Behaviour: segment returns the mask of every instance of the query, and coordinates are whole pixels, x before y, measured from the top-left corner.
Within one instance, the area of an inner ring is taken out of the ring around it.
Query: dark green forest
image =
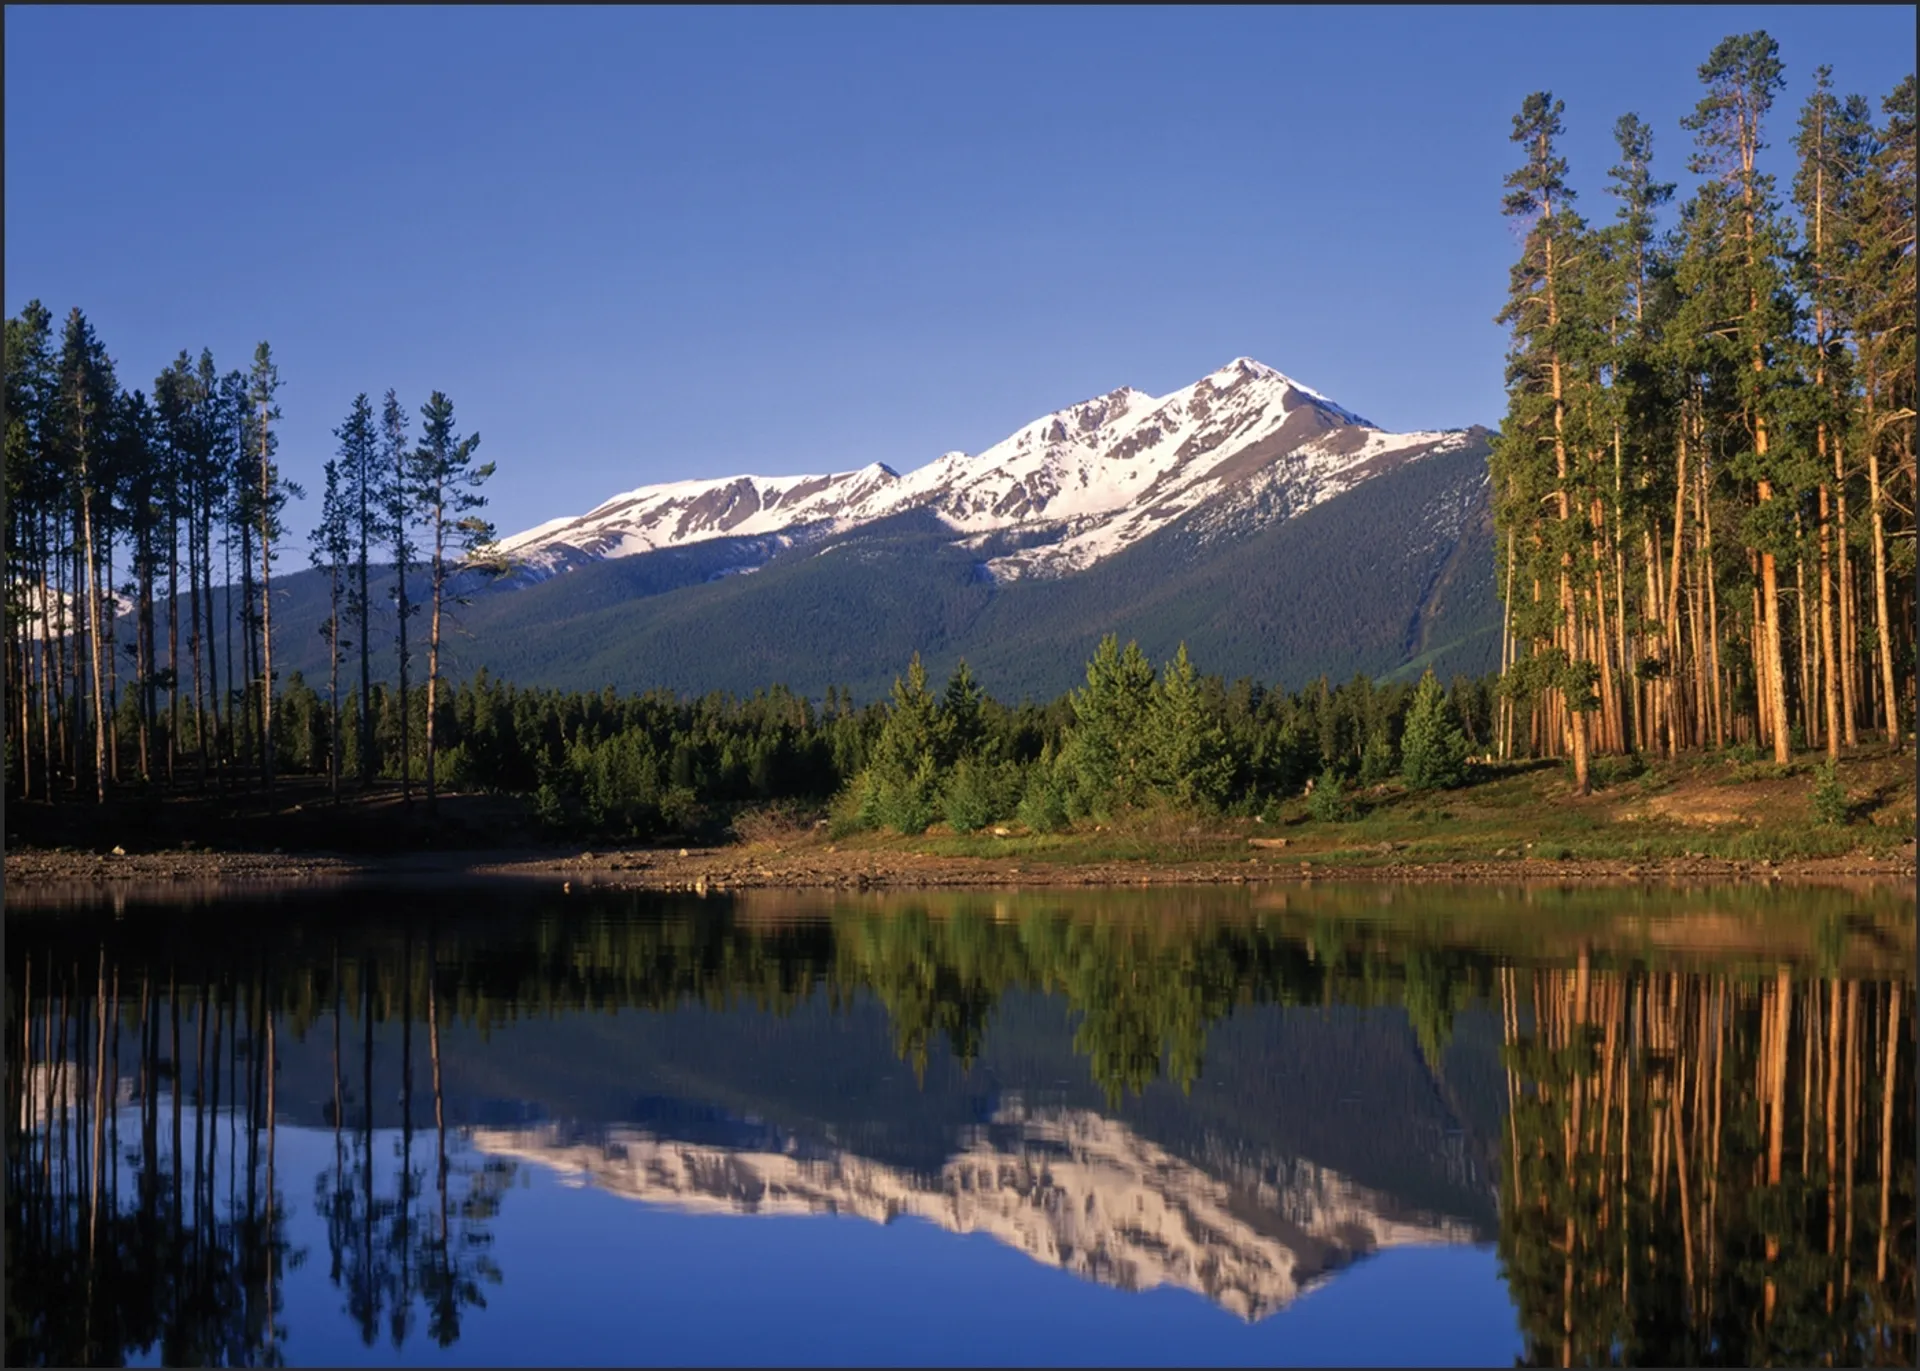
[[[1007,821],[1041,832],[1157,806],[1186,812],[1252,814],[1315,783],[1331,794],[1390,781],[1432,790],[1464,781],[1470,754],[1484,750],[1496,708],[1496,681],[1456,677],[1449,690],[1428,672],[1417,685],[1320,681],[1292,694],[1200,675],[1182,650],[1158,671],[1134,643],[1123,648],[1110,636],[1097,649],[1082,688],[1052,702],[1009,706],[988,696],[963,662],[937,692],[916,657],[897,681],[890,700],[860,706],[834,687],[820,704],[778,687],[740,698],[719,691],[693,700],[663,690],[632,696],[521,689],[482,673],[444,690],[434,706],[443,787],[531,797],[536,821],[552,836],[646,839],[701,830],[745,811],[784,809],[791,818],[818,814],[836,835],[871,828],[914,834],[940,823],[962,834]],[[329,701],[297,677],[281,695],[276,740],[281,770],[326,773],[333,734]],[[404,754],[398,693],[376,683],[371,708],[376,776],[392,779],[406,756],[417,775],[424,762],[420,729]],[[342,784],[359,784],[358,754],[343,757]],[[426,712],[425,687],[415,687],[411,713],[417,722]],[[358,697],[350,693],[341,705],[348,718],[358,717]]]

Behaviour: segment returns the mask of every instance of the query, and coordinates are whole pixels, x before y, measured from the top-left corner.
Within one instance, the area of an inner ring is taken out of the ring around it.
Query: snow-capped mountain
[[[473,578],[453,668],[564,688],[750,692],[776,682],[815,696],[834,686],[861,699],[882,698],[913,653],[939,674],[963,659],[997,694],[1048,696],[1075,685],[1103,634],[1135,639],[1154,660],[1168,660],[1183,642],[1205,671],[1289,682],[1432,667],[1442,674],[1491,670],[1499,644],[1485,430],[1390,433],[1293,378],[1245,357],[1158,398],[1124,387],[1036,419],[981,452],[824,474],[669,482],[630,490],[579,516],[554,520],[504,540],[515,575]],[[324,672],[325,585],[302,572],[280,582],[290,671]]]
[[[903,475],[880,463],[845,473],[672,482],[630,490],[577,517],[557,519],[504,540],[500,548],[535,579],[589,560],[627,556],[724,538],[764,538],[763,555],[888,517],[923,510],[975,545],[1008,533],[1019,535],[1017,549],[987,556],[985,566],[995,580],[1056,577],[1085,569],[1203,507],[1213,522],[1288,518],[1404,461],[1466,445],[1466,433],[1389,433],[1269,366],[1241,357],[1189,386],[1159,398],[1125,387],[1039,418],[976,456],[953,451]]]

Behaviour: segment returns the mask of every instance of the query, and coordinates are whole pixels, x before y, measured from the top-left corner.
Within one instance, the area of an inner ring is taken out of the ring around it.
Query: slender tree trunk
[[[359,504],[359,544],[357,560],[360,686],[358,731],[359,749],[359,785],[362,790],[370,789],[374,782],[374,724],[370,656],[369,546],[372,522],[369,500],[370,473],[363,462],[355,478]]]
[[[1796,590],[1795,599],[1798,639],[1797,671],[1799,680],[1798,702],[1803,732],[1813,742],[1820,730],[1814,711],[1815,695],[1812,674],[1816,662],[1811,649],[1806,611],[1805,557],[1797,557],[1795,563]],[[1796,529],[1800,523],[1796,512]]]
[[[1901,729],[1893,663],[1887,585],[1887,565],[1879,455],[1879,436],[1873,421],[1872,398],[1876,378],[1870,369],[1867,388],[1867,443],[1871,528],[1873,547],[1876,632],[1878,640],[1881,690],[1885,707],[1886,736],[1890,747],[1898,748],[1901,743]]]
[[[90,478],[83,456],[81,467],[81,506],[86,574],[87,615],[95,730],[95,794],[97,803],[105,804],[108,772],[106,702],[104,696],[100,652],[99,611],[99,594],[94,545]]]
[[[114,586],[114,536],[110,525],[103,530],[105,577],[103,613],[105,617],[107,681],[106,685],[107,755],[110,780],[117,785],[119,778],[119,714],[117,664],[119,652],[117,598]]]
[[[1557,484],[1556,495],[1558,518],[1563,526],[1571,521],[1566,423],[1566,402],[1562,359],[1557,344],[1550,344],[1549,356]],[[1568,714],[1568,734],[1575,772],[1574,793],[1581,796],[1589,792],[1587,719],[1585,711],[1578,708],[1563,689],[1559,694]],[[1571,662],[1580,657],[1580,621],[1573,593],[1570,552],[1562,552],[1560,576],[1561,633]],[[1544,281],[1549,330],[1558,329],[1559,315],[1552,200],[1542,199],[1543,223],[1548,226],[1544,246]]]
[[[1756,625],[1756,648],[1759,658],[1761,704],[1771,731],[1774,762],[1783,765],[1790,761],[1790,740],[1786,706],[1783,651],[1779,623],[1780,606],[1776,558],[1769,550],[1760,552],[1760,588],[1764,626]],[[1773,499],[1771,484],[1763,480],[1758,485],[1761,501],[1765,503]],[[1764,456],[1766,452],[1765,430],[1763,425],[1757,429],[1756,442],[1759,452]]]
[[[261,766],[263,787],[271,790],[274,778],[274,751],[272,727],[273,681],[271,623],[272,508],[271,465],[269,460],[267,419],[263,403],[260,430],[260,467],[261,619],[262,686],[261,719]]]
[[[40,565],[39,586],[40,597],[38,623],[40,634],[40,719],[42,739],[42,785],[44,798],[51,800],[53,795],[52,776],[55,766],[53,715],[57,687],[51,631],[51,590],[47,557],[43,555]],[[45,523],[43,518],[41,547],[46,548]]]
[[[200,789],[205,790],[208,778],[207,723],[202,665],[201,601],[198,539],[196,535],[196,516],[190,512],[188,536],[189,622],[188,649],[192,659],[192,702]],[[170,706],[172,714],[172,739],[178,739],[180,719],[177,594],[173,602],[170,658],[175,668],[175,679]],[[179,746],[170,741],[170,769]]]
[[[1515,530],[1508,528],[1506,579],[1506,592],[1503,598],[1501,679],[1505,681],[1515,662],[1515,646],[1511,631],[1515,549],[1516,545]],[[1500,700],[1500,742],[1499,755],[1503,761],[1511,759],[1512,747],[1513,701],[1503,693]]]
[[[139,603],[136,637],[137,666],[139,682],[139,763],[143,781],[150,784],[154,777],[153,735],[157,727],[157,653],[154,596],[154,553],[150,532],[142,531],[140,551],[136,554],[139,562]]]
[[[1824,713],[1826,755],[1831,759],[1838,759],[1842,739],[1840,681],[1842,674],[1837,661],[1830,505],[1830,491],[1823,481],[1818,490],[1820,582],[1820,654],[1822,666],[1821,691]],[[1826,436],[1823,424],[1817,436],[1818,446],[1824,449]]]
[[[242,633],[242,692],[238,702],[229,706],[237,745],[231,758],[236,774],[240,771],[244,754],[240,750],[241,719],[246,720],[246,736],[243,743],[254,752],[253,762],[259,764],[257,733],[259,721],[259,704],[255,690],[259,675],[260,645],[257,637],[258,619],[253,610],[256,589],[252,527],[243,509],[236,512],[240,542],[241,583],[238,614]],[[232,585],[230,581],[225,590],[231,616]]]
[[[179,557],[180,515],[178,455],[169,453],[175,470],[170,474],[169,500],[168,591],[169,668],[173,675],[169,693],[169,723],[167,747],[167,777],[170,785],[177,782],[176,772],[179,748],[181,687],[179,619]],[[192,581],[192,516],[188,514],[189,581]],[[196,714],[198,710],[198,659],[194,662]],[[190,638],[197,638],[197,625],[190,628]]]
[[[340,604],[340,579],[337,566],[330,571],[331,587],[331,609],[329,625],[330,668],[329,763],[330,789],[332,802],[337,805],[340,799],[341,760],[341,731],[339,689],[340,660],[339,631],[341,625]]]
[[[1663,651],[1668,663],[1666,682],[1666,710],[1668,718],[1668,756],[1676,756],[1679,750],[1677,694],[1680,669],[1678,645],[1680,638],[1679,600],[1681,584],[1681,559],[1684,540],[1684,508],[1687,489],[1686,441],[1683,423],[1677,426],[1675,499],[1670,571],[1665,616],[1663,622]],[[1693,645],[1696,661],[1700,660],[1697,623]]]
[[[201,555],[202,605],[205,618],[206,684],[208,710],[205,720],[206,731],[201,749],[202,788],[205,784],[210,753],[212,765],[218,766],[222,741],[226,728],[222,716],[217,629],[212,587],[213,510],[210,499],[203,513],[200,551]],[[229,634],[227,645],[227,690],[231,692],[231,638]]]
[[[444,553],[444,509],[437,503],[433,511],[434,546],[433,552],[429,660],[426,700],[425,743],[426,756],[425,793],[427,812],[431,816],[435,810],[437,794],[435,764],[437,687],[444,587],[446,577]]]
[[[34,654],[32,638],[35,616],[22,614],[19,621],[20,661],[19,684],[14,693],[19,712],[21,799],[30,799],[33,793],[32,747],[32,709]]]
[[[224,580],[222,588],[221,607],[227,630],[225,637],[225,697],[227,712],[221,760],[223,789],[227,781],[225,764],[231,761],[240,712],[236,702],[234,664],[234,628],[231,530],[223,529],[222,541]]]

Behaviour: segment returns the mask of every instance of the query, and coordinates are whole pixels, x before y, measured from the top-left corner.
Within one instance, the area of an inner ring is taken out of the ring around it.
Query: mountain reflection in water
[[[1915,1340],[1913,913],[1903,890],[1314,890],[1029,896],[677,899],[509,887],[309,895],[10,915],[7,945],[7,1365],[291,1361],[321,1357],[331,1318],[394,1360],[487,1359],[526,1238],[515,1223],[553,1202],[531,1173],[586,1181],[611,1202],[682,1214],[841,1215],[973,1235],[1117,1291],[1188,1290],[1249,1324],[1276,1314],[1359,1258],[1394,1247],[1495,1242],[1527,1363],[1913,1363]],[[943,1360],[931,1341],[892,1349],[901,1360]],[[1356,1328],[1342,1359],[1363,1355],[1370,1329]],[[818,1359],[795,1327],[791,1359]],[[564,1328],[547,1351],[570,1360]]]
[[[934,1175],[920,1175],[846,1153],[809,1157],[798,1150],[756,1151],[703,1145],[628,1129],[613,1129],[595,1142],[571,1141],[559,1129],[475,1130],[473,1144],[486,1154],[573,1172],[615,1195],[690,1212],[763,1215],[848,1214],[883,1223],[914,1216],[956,1233],[985,1233],[1039,1261],[1130,1292],[1168,1284],[1193,1291],[1249,1321],[1272,1314],[1352,1259],[1386,1246],[1473,1241],[1472,1225],[1439,1217],[1409,1223],[1384,1217],[1393,1202],[1309,1162],[1281,1161],[1282,1183],[1246,1187],[1209,1174],[1134,1133],[1126,1124],[1087,1110],[1049,1109],[1031,1113],[1015,1103],[1004,1108]]]

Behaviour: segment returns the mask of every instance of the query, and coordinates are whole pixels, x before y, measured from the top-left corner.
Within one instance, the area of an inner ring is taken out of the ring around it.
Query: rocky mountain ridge
[[[782,551],[901,515],[926,512],[981,555],[984,572],[996,581],[1060,577],[1085,569],[1200,511],[1215,525],[1291,517],[1406,462],[1470,444],[1468,432],[1389,433],[1283,373],[1244,356],[1164,398],[1123,387],[1036,419],[976,456],[953,451],[903,475],[878,462],[850,472],[778,477],[740,476],[649,485],[617,495],[584,515],[553,520],[503,540],[501,547],[526,579],[541,579],[588,561],[632,556],[719,539],[754,540],[741,572]]]

